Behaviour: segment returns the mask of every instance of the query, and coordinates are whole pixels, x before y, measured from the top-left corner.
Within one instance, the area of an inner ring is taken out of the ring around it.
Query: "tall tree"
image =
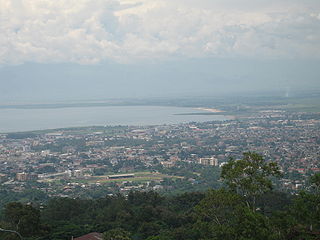
[[[272,182],[270,178],[272,176],[280,176],[281,174],[280,170],[276,162],[266,162],[262,156],[256,153],[251,152],[247,152],[243,154],[243,158],[239,160],[232,159],[226,164],[222,168],[221,178],[222,178],[230,189],[235,192],[246,197],[250,201],[246,202],[255,210],[256,204],[256,197],[272,189]]]

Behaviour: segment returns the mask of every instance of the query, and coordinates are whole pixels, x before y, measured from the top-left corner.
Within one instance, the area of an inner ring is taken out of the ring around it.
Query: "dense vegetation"
[[[154,192],[130,192],[128,196],[118,195],[92,200],[64,198],[51,198],[45,206],[34,204],[25,205],[18,202],[11,202],[4,207],[0,228],[18,231],[25,239],[40,240],[48,240],[69,239],[92,232],[104,232],[104,239],[136,239],[159,240],[234,239],[244,240],[255,239],[277,240],[296,239],[320,239],[320,174],[314,175],[310,181],[310,191],[302,192],[297,195],[290,195],[282,192],[272,191],[272,183],[269,177],[276,177],[282,175],[275,163],[266,163],[260,155],[253,153],[245,153],[243,159],[237,161],[231,160],[222,168],[221,177],[225,183],[225,187],[218,190],[209,190],[205,193],[195,192],[171,196],[164,196]],[[0,239],[8,240],[18,239],[14,233],[2,233]]]

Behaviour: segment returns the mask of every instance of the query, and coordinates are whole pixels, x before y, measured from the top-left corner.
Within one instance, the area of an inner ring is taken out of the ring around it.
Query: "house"
[[[74,240],[103,240],[103,234],[101,233],[95,232],[93,232],[88,234],[75,238],[71,238]]]

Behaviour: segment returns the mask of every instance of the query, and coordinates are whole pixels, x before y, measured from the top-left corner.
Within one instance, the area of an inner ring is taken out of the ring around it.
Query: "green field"
[[[145,182],[155,180],[161,180],[165,178],[182,178],[177,176],[172,176],[164,174],[159,173],[145,172],[135,172],[133,178],[125,178],[113,179],[109,179],[108,180],[107,175],[101,176],[94,176],[90,179],[87,180],[88,183],[104,183],[121,182],[125,181],[136,182]]]
[[[144,182],[161,180],[165,178],[177,179],[183,177],[177,176],[173,176],[159,173],[151,172],[133,172],[134,176],[135,177],[129,178],[109,179],[108,180],[108,175],[96,176],[93,176],[85,178],[86,179],[82,178],[75,179],[71,178],[68,182],[71,182],[85,184],[106,183],[110,183],[127,181],[134,182]],[[46,180],[42,180],[42,182],[47,182],[59,184],[60,183],[60,179],[44,179]],[[110,174],[109,175],[114,175],[114,173]],[[120,174],[122,173],[118,173],[116,174]]]

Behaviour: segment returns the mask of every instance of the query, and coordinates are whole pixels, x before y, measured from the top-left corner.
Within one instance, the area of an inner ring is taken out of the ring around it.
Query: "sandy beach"
[[[203,108],[199,107],[201,108],[196,108],[197,110],[201,110],[214,113],[221,113],[226,112],[218,109],[212,108]]]

